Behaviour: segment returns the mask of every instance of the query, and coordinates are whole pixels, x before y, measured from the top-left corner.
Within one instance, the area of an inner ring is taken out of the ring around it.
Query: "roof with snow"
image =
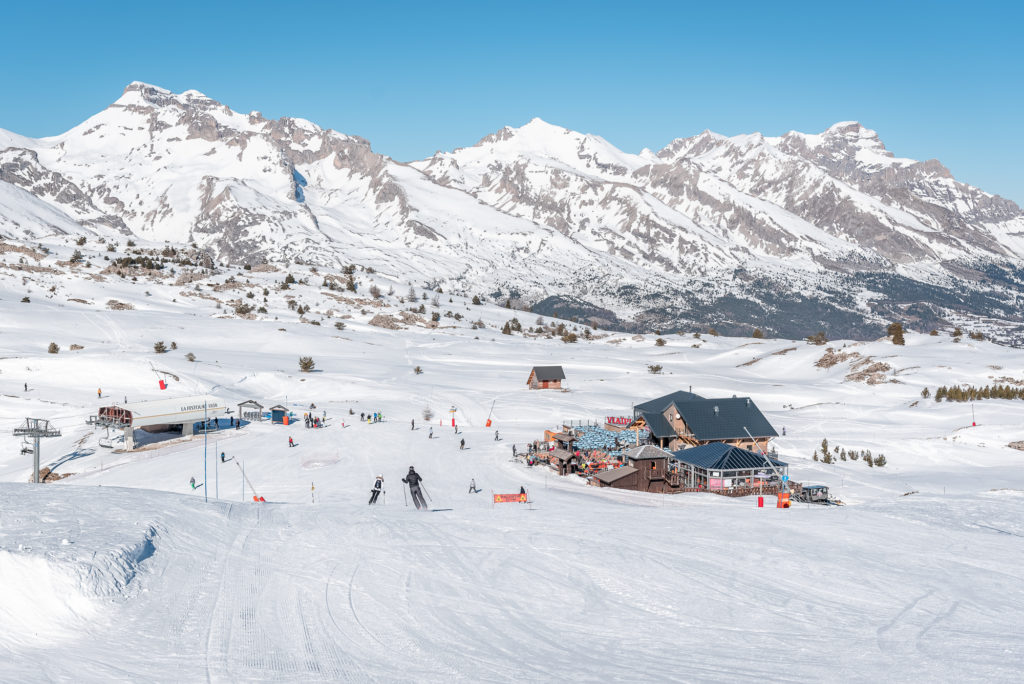
[[[786,467],[788,464],[745,449],[722,443],[718,442],[672,452],[674,458],[684,463],[709,470],[740,470],[764,468],[769,468],[769,460],[777,467]]]
[[[547,381],[562,380],[566,378],[563,370],[561,366],[534,366],[531,373],[536,375],[537,381]]]
[[[652,445],[643,445],[645,446],[636,447],[629,449],[626,453],[627,458],[634,460],[644,460],[669,458],[673,455],[671,453]]]

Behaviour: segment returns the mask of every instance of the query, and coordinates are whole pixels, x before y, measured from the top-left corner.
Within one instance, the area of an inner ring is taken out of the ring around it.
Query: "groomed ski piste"
[[[764,680],[1009,681],[1024,671],[1024,454],[1006,446],[1024,437],[1021,401],[987,400],[968,405],[921,398],[923,387],[1024,377],[1024,355],[986,342],[909,334],[906,348],[882,341],[829,345],[882,360],[893,368],[880,385],[845,379],[851,364],[815,367],[826,348],[796,341],[662,335],[667,340],[619,334],[576,344],[499,334],[506,309],[475,307],[487,328],[383,330],[353,319],[342,333],[296,322],[219,319],[186,308],[95,312],[41,300],[24,305],[8,290],[0,307],[0,681],[737,681]],[[795,480],[828,484],[846,507],[757,508],[753,497],[731,499],[710,494],[656,495],[600,489],[510,460],[512,443],[522,446],[563,421],[627,414],[632,403],[690,387],[704,396],[751,396],[783,436],[773,442]],[[288,404],[301,420],[288,427],[263,423],[124,453],[98,446],[103,433],[84,424],[101,404],[197,394]],[[31,459],[10,432],[28,416],[53,420],[63,436],[43,441],[43,464],[74,475],[51,484],[29,485]],[[852,461],[828,465],[810,459],[821,441],[887,455],[884,469]],[[533,365],[563,365],[569,392],[529,391],[525,380]],[[401,478],[413,464],[423,479],[433,513],[404,506]],[[517,492],[526,486],[532,503],[492,505],[489,494]],[[300,417],[314,402],[328,427],[306,430]],[[383,474],[386,494],[375,507],[366,505],[377,474]],[[240,464],[265,504],[242,492]],[[153,366],[179,377],[160,392]],[[176,340],[179,349],[156,356],[152,343]],[[299,354],[315,358],[315,372],[298,372]],[[359,412],[383,412],[383,423],[359,423]],[[48,341],[60,341],[61,354],[46,354]],[[467,493],[471,477],[483,492]]]

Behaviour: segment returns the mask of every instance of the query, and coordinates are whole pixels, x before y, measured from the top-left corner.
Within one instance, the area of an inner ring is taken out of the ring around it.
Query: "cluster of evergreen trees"
[[[132,267],[140,267],[153,270],[159,270],[164,268],[164,264],[160,261],[152,259],[146,256],[136,257],[129,256],[113,260],[113,264],[119,267],[129,268]]]
[[[934,394],[935,401],[951,401],[962,402],[986,399],[1024,399],[1024,387],[1017,387],[997,384],[984,386],[980,388],[972,386],[961,386],[955,385],[950,387],[944,386],[938,387]],[[922,396],[927,396],[923,391]]]
[[[873,456],[870,450],[847,450],[837,445],[830,449],[827,437],[821,443],[820,457],[817,448],[814,452],[812,460],[830,464],[840,461],[845,461],[850,460],[854,461],[861,460],[869,467],[883,467],[888,463],[884,454]]]

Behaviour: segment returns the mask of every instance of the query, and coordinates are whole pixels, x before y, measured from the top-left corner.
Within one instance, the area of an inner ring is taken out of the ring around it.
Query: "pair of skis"
[[[407,508],[408,505],[408,497],[406,493],[408,487],[407,483],[404,483],[403,490],[403,495],[404,503]],[[429,493],[421,483],[420,488],[426,497],[427,501],[432,504],[432,497],[430,497]],[[449,508],[443,509],[436,509],[428,508],[427,510],[431,512],[448,511],[453,510]]]

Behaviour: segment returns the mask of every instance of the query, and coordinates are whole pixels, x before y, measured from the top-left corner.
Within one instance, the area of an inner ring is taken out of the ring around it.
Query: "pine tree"
[[[509,322],[506,322],[503,327],[501,333],[507,335],[511,335],[512,333]]]

